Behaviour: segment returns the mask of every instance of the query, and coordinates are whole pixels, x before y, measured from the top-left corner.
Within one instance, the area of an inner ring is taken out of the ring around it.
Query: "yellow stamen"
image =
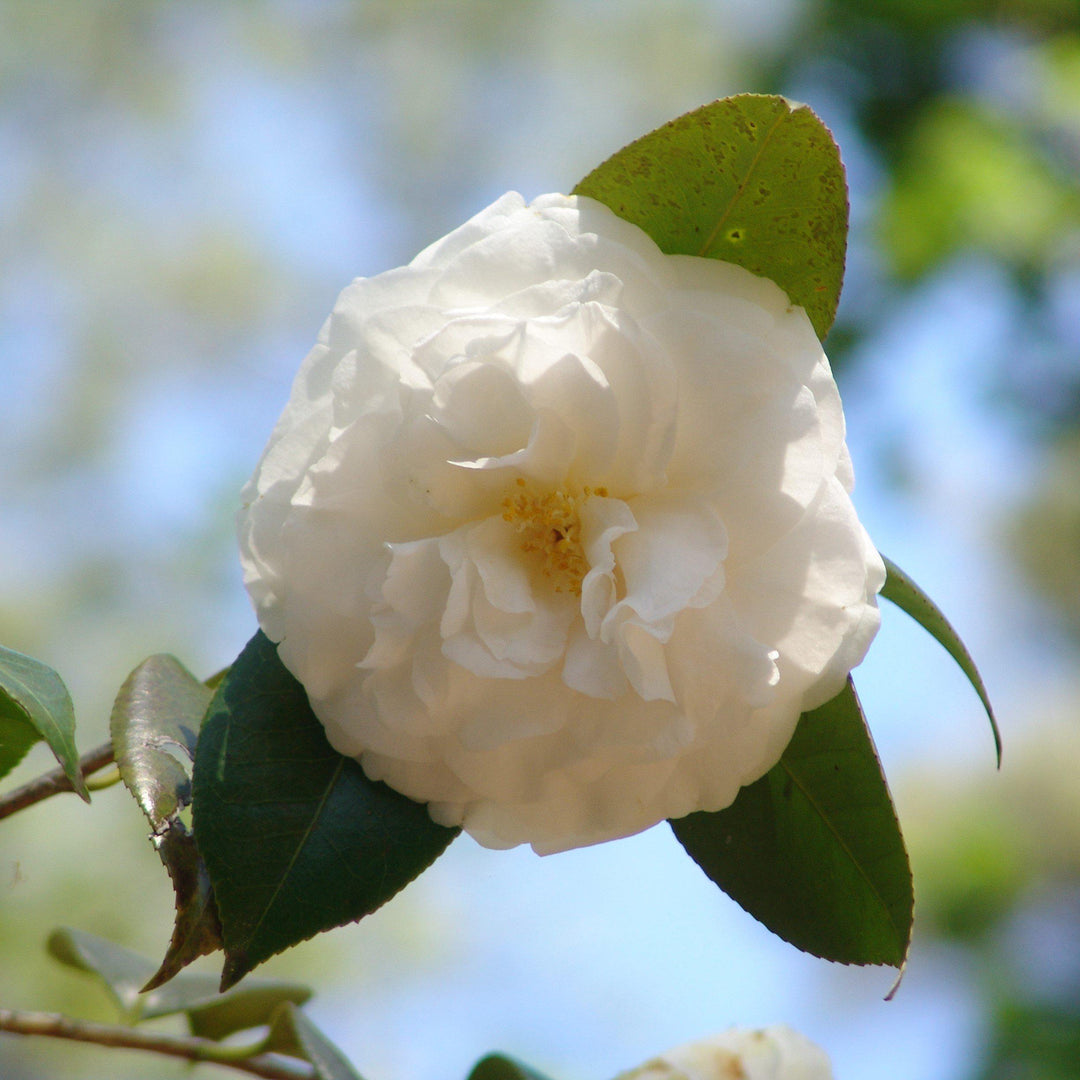
[[[515,489],[502,500],[502,520],[514,525],[520,536],[521,549],[538,559],[541,572],[553,582],[554,591],[580,595],[582,581],[589,568],[581,539],[580,501],[593,495],[606,498],[608,489],[583,487],[580,491],[562,488],[540,493],[530,489],[524,478],[517,478]]]

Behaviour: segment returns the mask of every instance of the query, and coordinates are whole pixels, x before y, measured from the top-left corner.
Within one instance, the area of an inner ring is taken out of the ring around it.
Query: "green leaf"
[[[313,1064],[316,1080],[363,1080],[342,1053],[300,1009],[290,1004],[285,1004],[278,1009],[272,1021],[270,1036],[265,1046],[266,1050],[289,1055]]]
[[[131,673],[119,691],[112,710],[110,728],[117,763],[121,776],[156,832],[170,827],[181,810],[190,803],[190,770],[177,757],[193,762],[199,727],[213,694],[172,655],[159,654],[148,658]]]
[[[24,717],[24,713],[12,704],[6,696],[0,693],[0,779],[12,771],[40,739],[38,732]]]
[[[272,1024],[282,1005],[302,1005],[312,997],[310,987],[274,980],[252,979],[249,983],[222,993],[217,990],[218,978],[206,975],[207,981],[213,985],[213,992],[202,1000],[177,998],[173,1001],[163,1000],[162,1006],[171,1005],[170,1012],[187,1012],[190,1029],[193,1035],[219,1041],[237,1032]],[[179,984],[178,989],[184,990],[183,981],[197,977],[188,972],[154,994],[166,995]]]
[[[88,803],[90,799],[79,764],[79,757],[74,738],[75,720],[71,698],[60,676],[45,664],[0,645],[0,714],[7,722],[0,727],[0,776],[9,771],[2,766],[14,758],[13,766],[39,738],[46,742],[78,795]],[[25,745],[30,734],[13,723],[20,719],[36,733],[31,744]]]
[[[847,235],[848,207],[845,176],[838,149],[829,131],[808,107],[774,96],[746,94],[719,100],[679,117],[621,149],[581,181],[573,193],[592,197],[644,230],[665,253],[712,257],[734,263],[781,286],[793,303],[804,307],[820,339],[824,339],[834,319],[842,285]]]
[[[467,1080],[549,1080],[544,1074],[510,1057],[499,1054],[491,1054],[480,1060],[473,1068]]]
[[[267,958],[321,931],[355,921],[379,907],[427,867],[459,832],[433,823],[423,806],[366,777],[357,761],[340,755],[329,744],[300,684],[284,667],[273,644],[260,631],[249,643],[218,688],[203,725],[196,752],[193,807],[196,840],[210,873],[221,919],[226,955],[222,984],[225,989]]]
[[[936,604],[898,567],[888,559],[883,557],[887,572],[886,583],[879,593],[909,615],[941,644],[953,658],[972,684],[989,718],[995,746],[997,763],[1000,769],[1002,753],[1002,742],[995,715],[982,679],[970,654],[958,635]]]
[[[143,994],[139,989],[155,971],[156,965],[152,960],[115,943],[78,930],[60,927],[48,938],[48,950],[60,963],[98,976],[128,1023],[186,1012],[192,1034],[219,1040],[237,1031],[269,1024],[276,1010],[286,1001],[300,1005],[310,999],[312,990],[302,985],[274,980],[253,980],[246,986],[220,994],[216,976],[184,972],[165,987]]]
[[[140,999],[140,988],[155,970],[156,965],[148,958],[107,940],[75,929],[59,928],[50,934],[47,944],[48,951],[56,959],[67,966],[93,974],[100,978],[120,1011],[129,1022],[137,1020],[142,1010]]]
[[[197,851],[193,835],[180,816],[191,801],[190,763],[194,757],[199,728],[213,693],[174,657],[162,654],[149,657],[132,672],[119,691],[111,714],[110,727],[117,764],[122,778],[152,825],[152,842],[168,872],[175,891],[176,919],[170,946],[162,963],[145,988],[149,990],[166,982],[191,961],[222,947],[220,926],[208,875]]]
[[[670,822],[678,839],[711,879],[773,932],[802,950],[824,958],[847,963],[904,965],[910,940],[913,900],[910,868],[891,799],[851,681],[842,692],[826,705],[803,715],[779,763],[761,779],[743,789],[730,808],[714,813],[699,812]]]

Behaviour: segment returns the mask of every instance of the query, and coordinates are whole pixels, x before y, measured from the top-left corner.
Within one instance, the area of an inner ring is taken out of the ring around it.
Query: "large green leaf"
[[[998,766],[1000,767],[1002,752],[1002,742],[995,715],[982,679],[970,654],[957,633],[937,606],[909,576],[887,558],[883,558],[887,571],[887,579],[879,595],[894,603],[914,619],[946,649],[967,677],[976,691],[989,719],[994,740]]]
[[[709,877],[768,928],[798,948],[830,960],[850,963],[903,965],[909,944],[913,909],[912,881],[906,852],[886,784],[851,681],[841,693],[826,705],[803,715],[779,763],[763,778],[743,789],[731,807],[715,813],[700,812],[670,822],[676,836]]]
[[[77,794],[89,803],[89,795],[79,764],[79,757],[74,738],[75,720],[71,698],[60,676],[53,670],[39,661],[9,649],[0,646],[0,777],[15,766],[30,747],[41,738],[47,743]]]
[[[252,980],[248,985],[220,994],[215,976],[196,973],[182,973],[165,986],[144,994],[139,990],[155,972],[156,966],[150,959],[106,939],[70,928],[59,928],[50,935],[47,948],[54,958],[67,965],[99,977],[128,1023],[181,1013],[186,1014],[192,1034],[218,1040],[238,1031],[269,1024],[276,1010],[284,1003],[304,1004],[311,996],[311,990],[302,985],[274,980]]]
[[[204,722],[197,749],[194,774],[194,820],[196,840],[210,873],[221,919],[226,955],[222,986],[227,987],[270,956],[321,931],[355,921],[379,907],[427,867],[459,832],[433,823],[424,807],[367,778],[358,763],[337,753],[328,743],[301,685],[282,665],[275,646],[259,631],[219,685]]]
[[[809,108],[775,96],[740,95],[711,103],[671,121],[620,150],[582,180],[573,192],[592,197],[644,230],[665,253],[713,257],[730,262],[777,282],[793,303],[803,306],[822,341],[832,324],[841,291],[846,248],[848,209],[845,175],[837,146],[828,130]]]
[[[208,875],[197,851],[194,838],[181,816],[191,801],[191,768],[200,725],[213,693],[172,656],[162,654],[149,657],[132,672],[119,691],[112,710],[110,728],[117,764],[122,778],[152,825],[151,840],[173,882],[176,904],[176,920],[169,949],[157,973],[148,981],[147,990],[163,983],[196,958],[222,947],[220,928]]]

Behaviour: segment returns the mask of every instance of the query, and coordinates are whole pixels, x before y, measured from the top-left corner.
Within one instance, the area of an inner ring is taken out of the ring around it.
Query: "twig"
[[[73,786],[61,767],[57,768],[23,785],[0,798],[0,820],[16,812],[59,793],[73,791]],[[84,778],[108,765],[114,761],[114,750],[110,741],[84,754],[79,760],[78,766]]]
[[[108,1025],[73,1019],[59,1014],[0,1009],[0,1032],[65,1039],[115,1048],[137,1049],[233,1069],[270,1080],[315,1080],[317,1074],[313,1066],[298,1062],[294,1064],[263,1054],[237,1059],[227,1059],[228,1049],[210,1039],[150,1033],[127,1027]]]

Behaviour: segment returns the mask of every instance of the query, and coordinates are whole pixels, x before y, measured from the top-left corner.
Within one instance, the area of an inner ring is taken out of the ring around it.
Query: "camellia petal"
[[[732,1028],[713,1037],[678,1046],[619,1076],[615,1080],[833,1080],[833,1072],[827,1055],[821,1048],[788,1026],[778,1024],[764,1029]]]
[[[663,255],[647,235],[589,198],[545,195],[529,204],[511,192],[398,270],[348,285],[297,376],[291,396],[244,496],[238,525],[245,578],[261,625],[307,693],[334,746],[360,760],[366,771],[493,848],[528,843],[543,854],[631,834],[669,817],[722,808],[777,762],[801,713],[835,694],[876,633],[883,565],[851,506],[852,473],[839,394],[809,320],[773,283],[716,260]]]

